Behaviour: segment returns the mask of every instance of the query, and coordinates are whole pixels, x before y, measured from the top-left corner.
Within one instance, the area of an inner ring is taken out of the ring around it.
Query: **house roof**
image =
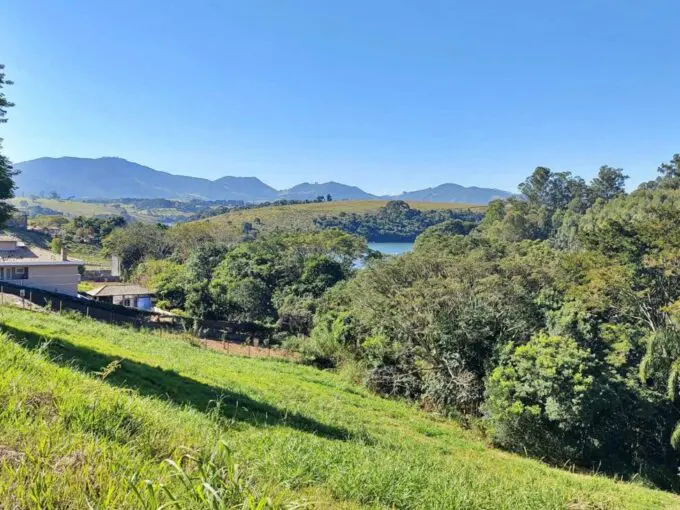
[[[141,286],[134,284],[106,284],[86,292],[91,296],[96,297],[125,296],[130,295],[148,295],[153,294],[153,292]]]
[[[8,242],[9,241],[16,241],[16,246],[9,250],[5,249],[0,249],[0,265],[5,264],[38,265],[49,264],[47,265],[58,264],[82,264],[82,261],[76,259],[62,260],[61,254],[57,254],[49,250],[32,246],[30,247],[14,238],[7,236],[0,236],[0,241]]]

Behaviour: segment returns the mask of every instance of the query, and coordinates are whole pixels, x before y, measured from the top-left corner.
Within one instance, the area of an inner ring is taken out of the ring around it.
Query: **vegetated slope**
[[[275,492],[287,488],[282,497],[287,501],[308,500],[320,508],[349,507],[504,509],[529,508],[671,508],[680,506],[677,496],[596,476],[576,475],[489,448],[451,421],[428,415],[406,404],[378,398],[337,375],[282,361],[231,357],[195,347],[180,340],[97,323],[88,319],[2,307],[0,313],[1,328],[22,346],[0,339],[0,396],[4,403],[0,428],[0,503],[10,506],[51,508],[141,508],[128,483],[134,472],[141,479],[160,480],[159,460],[169,456],[179,457],[181,445],[204,451],[212,449],[219,438],[224,439],[241,471],[253,479],[256,491],[264,487]],[[185,502],[182,508],[199,507]]]
[[[188,218],[193,213],[171,208],[163,208],[141,209],[132,204],[124,204],[113,200],[105,203],[99,202],[88,202],[73,200],[39,198],[31,199],[18,197],[8,201],[21,211],[29,212],[38,208],[39,213],[48,215],[58,213],[68,217],[83,216],[122,216],[126,218],[149,223],[163,222],[167,218]]]
[[[116,206],[112,203],[100,203],[69,200],[38,198],[31,199],[22,197],[18,197],[8,201],[20,210],[26,210],[29,208],[41,208],[45,210],[47,215],[51,211],[62,214],[66,216],[94,216],[117,215],[121,215],[121,208]]]
[[[259,230],[265,232],[277,230],[294,231],[306,231],[318,229],[313,220],[325,216],[335,216],[345,213],[363,213],[376,212],[387,204],[388,200],[352,200],[350,201],[337,201],[305,204],[281,205],[234,210],[225,214],[198,221],[206,221],[223,228],[227,228],[240,233],[244,223],[250,223]],[[414,202],[408,202],[412,208],[423,210],[456,209],[469,209],[482,212],[487,207],[456,203]]]

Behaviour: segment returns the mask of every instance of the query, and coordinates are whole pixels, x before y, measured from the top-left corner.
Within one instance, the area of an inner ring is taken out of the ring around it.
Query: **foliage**
[[[309,314],[313,312],[311,299],[318,297],[325,291],[351,274],[353,262],[365,252],[366,246],[362,240],[338,231],[329,230],[324,232],[291,234],[280,234],[265,236],[254,241],[240,244],[228,251],[216,267],[209,280],[209,294],[214,304],[213,315],[234,320],[279,321],[279,325],[294,332],[307,332],[309,327]]]
[[[541,332],[525,344],[512,349],[506,359],[491,372],[487,386],[486,408],[490,418],[494,441],[508,449],[527,449],[529,454],[545,456],[553,462],[575,461],[583,458],[587,443],[595,440],[590,429],[596,415],[609,411],[606,397],[612,398],[605,390],[606,384],[601,378],[602,370],[592,353],[578,345],[576,341],[567,337],[549,336]]]
[[[65,243],[75,243],[92,244],[100,247],[102,239],[109,235],[114,229],[126,226],[126,220],[121,216],[89,217],[81,216],[77,216],[70,220],[66,220],[62,217],[48,217],[43,216],[32,220],[33,225],[45,225],[49,227],[55,227],[59,229],[59,235]]]
[[[418,237],[413,254],[369,262],[355,277],[321,296],[310,336],[295,343],[306,359],[335,366],[349,359],[365,370],[363,377],[370,389],[385,395],[406,397],[431,410],[469,418],[482,415],[491,439],[501,447],[561,464],[570,464],[625,476],[638,476],[664,487],[678,487],[674,469],[680,458],[672,446],[680,446],[680,413],[676,401],[680,377],[680,191],[675,183],[678,157],[661,167],[661,178],[626,195],[623,170],[604,166],[590,183],[570,174],[539,167],[520,186],[521,196],[492,202],[478,227],[466,233],[456,221],[432,226]],[[343,316],[350,326],[342,329],[342,341],[330,325]]]
[[[2,152],[2,138],[0,138],[0,226],[10,219],[15,210],[15,208],[5,200],[14,198],[14,192],[16,188],[13,177],[17,174],[8,158]],[[4,71],[4,65],[0,63],[0,124],[7,122],[6,114],[8,109],[14,106],[6,97],[2,89],[7,86],[13,84],[11,81],[6,79]]]
[[[415,240],[417,236],[431,226],[447,222],[443,229],[450,228],[456,229],[458,234],[466,234],[481,220],[481,214],[470,210],[428,210],[422,211],[411,207],[405,201],[390,201],[376,212],[342,214],[335,216],[322,216],[314,221],[321,229],[338,228],[344,231],[364,237],[369,241],[382,242],[406,242]]]
[[[367,251],[365,240],[336,230],[313,232],[263,235],[254,240],[233,245],[215,241],[210,235],[203,236],[196,230],[195,243],[190,249],[185,239],[178,241],[177,228],[154,230],[159,236],[158,240],[140,239],[134,231],[145,232],[151,227],[137,227],[133,225],[116,231],[105,241],[107,248],[113,251],[117,245],[125,254],[136,245],[140,250],[126,255],[126,267],[136,267],[134,279],[153,287],[162,305],[183,309],[190,317],[235,321],[257,321],[277,325],[281,330],[293,333],[307,333],[310,329],[316,301],[326,290],[349,277],[353,272],[353,263]],[[173,260],[154,260],[163,255],[159,247]]]
[[[134,223],[124,228],[119,228],[112,231],[103,241],[103,247],[106,254],[118,256],[120,261],[122,271],[126,274],[131,274],[138,264],[147,259],[161,259],[171,254],[171,247],[167,241],[165,232],[167,228],[160,225],[151,225],[139,223]]]
[[[135,478],[130,482],[131,488],[138,500],[139,508],[151,510],[169,506],[202,508],[209,509],[226,509],[239,507],[255,510],[267,510],[293,508],[293,505],[285,504],[280,496],[274,497],[264,495],[260,496],[254,490],[250,481],[244,477],[239,465],[234,462],[228,446],[223,440],[210,452],[197,452],[191,451],[184,453],[178,461],[166,458],[165,463],[170,469],[169,481],[140,481]]]

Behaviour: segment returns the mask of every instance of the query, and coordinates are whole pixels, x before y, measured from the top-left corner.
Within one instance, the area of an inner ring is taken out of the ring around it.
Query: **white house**
[[[47,250],[28,246],[14,238],[4,236],[0,236],[0,286],[3,280],[17,285],[50,291],[73,296],[77,295],[77,286],[80,280],[79,266],[83,265],[82,261],[68,258],[66,253],[63,249],[60,255]]]
[[[145,288],[135,284],[106,283],[87,292],[91,297],[97,301],[105,302],[146,310],[152,310],[152,297],[153,292]]]

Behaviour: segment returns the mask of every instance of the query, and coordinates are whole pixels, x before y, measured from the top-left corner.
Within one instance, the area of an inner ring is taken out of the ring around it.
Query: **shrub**
[[[597,413],[603,410],[603,394],[605,390],[599,376],[600,366],[589,351],[579,346],[571,337],[551,336],[542,333],[533,337],[527,344],[512,348],[504,361],[495,368],[488,379],[485,413],[490,424],[492,438],[495,443],[508,449],[543,457],[552,462],[576,461],[584,458],[584,452],[589,449],[588,442],[597,440],[589,433]]]

